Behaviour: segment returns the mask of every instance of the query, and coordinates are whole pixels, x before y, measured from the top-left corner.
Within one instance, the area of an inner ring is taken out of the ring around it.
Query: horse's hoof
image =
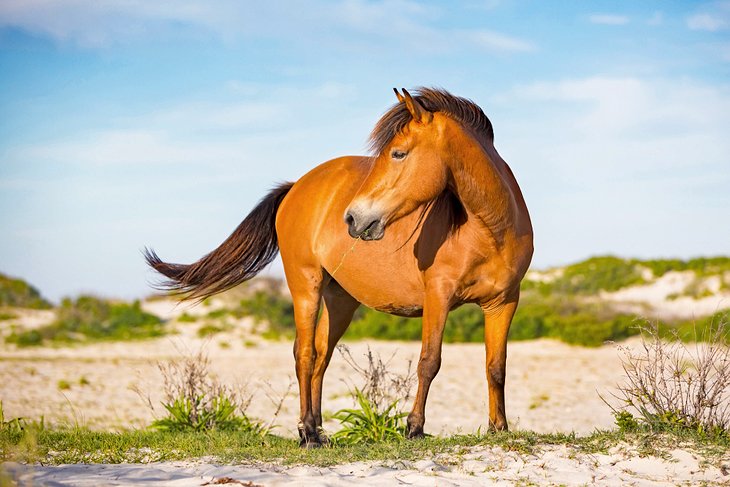
[[[488,430],[489,433],[506,432],[508,431],[508,426],[506,422],[502,423],[495,424],[491,423],[490,424]]]
[[[313,449],[320,448],[322,447],[322,443],[320,441],[311,439],[308,441],[304,439],[300,440],[300,448],[307,449]]]
[[[321,426],[317,428],[317,435],[321,446],[326,447],[331,445],[331,442],[329,438],[322,427]]]
[[[420,439],[424,438],[425,436],[424,432],[422,427],[414,427],[413,429],[409,429],[407,433],[407,437],[409,440]]]

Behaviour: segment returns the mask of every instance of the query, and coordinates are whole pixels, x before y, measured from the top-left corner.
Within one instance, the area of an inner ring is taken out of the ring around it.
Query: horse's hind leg
[[[324,308],[315,332],[315,344],[316,356],[311,388],[312,400],[312,410],[320,441],[327,441],[321,431],[322,423],[321,407],[323,379],[336,345],[346,330],[356,309],[360,303],[351,296],[334,280],[330,280],[323,292]]]
[[[297,269],[294,276],[284,264],[287,272],[287,279],[293,300],[296,329],[296,336],[294,344],[295,369],[300,393],[300,420],[298,426],[301,447],[313,447],[320,446],[311,405],[311,388],[315,355],[314,344],[315,326],[320,303],[323,276],[321,268],[303,266]]]
[[[484,307],[485,325],[486,369],[489,398],[489,430],[508,430],[506,417],[504,388],[505,384],[506,372],[507,339],[510,325],[518,303],[518,294],[507,302],[496,307]]]

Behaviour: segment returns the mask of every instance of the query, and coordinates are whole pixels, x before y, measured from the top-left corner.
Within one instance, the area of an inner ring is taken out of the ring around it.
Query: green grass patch
[[[5,321],[14,319],[18,317],[18,315],[10,311],[0,310],[0,321]]]
[[[57,318],[53,323],[36,329],[12,333],[6,338],[7,342],[23,346],[41,345],[48,342],[55,343],[80,343],[98,341],[134,340],[161,336],[165,334],[164,324],[160,318],[141,310],[138,300],[131,304],[110,302],[91,296],[81,296],[74,300],[65,298],[57,312]]]
[[[196,333],[199,338],[203,338],[217,334],[227,330],[229,328],[209,323],[202,326],[198,329]]]
[[[196,317],[191,315],[186,312],[185,312],[178,316],[176,320],[181,323],[192,323],[197,321]]]
[[[62,430],[5,428],[0,430],[0,460],[7,461],[43,462],[48,464],[148,462],[157,461],[184,460],[213,457],[217,462],[236,463],[258,462],[326,466],[359,461],[414,461],[442,454],[460,454],[469,448],[478,446],[497,447],[523,454],[533,454],[550,445],[565,445],[583,453],[607,453],[610,448],[619,444],[635,445],[643,454],[659,454],[670,451],[680,445],[691,448],[710,461],[718,461],[730,446],[727,438],[706,436],[693,433],[660,433],[609,431],[598,431],[586,436],[571,434],[541,434],[525,431],[431,437],[416,441],[402,440],[386,441],[367,444],[340,445],[326,448],[306,450],[298,448],[298,440],[272,435],[263,436],[239,431],[178,432],[142,431],[128,431],[116,433],[74,429]]]

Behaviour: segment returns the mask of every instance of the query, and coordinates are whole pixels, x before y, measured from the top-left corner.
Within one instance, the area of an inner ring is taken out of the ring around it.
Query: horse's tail
[[[160,284],[159,288],[184,294],[183,300],[194,299],[201,300],[229,289],[252,278],[274,259],[278,252],[278,241],[275,226],[276,214],[282,201],[294,183],[284,183],[270,191],[249,214],[229,237],[217,248],[194,263],[188,265],[167,263],[162,261],[153,250],[145,248],[143,252],[148,265],[170,279]]]

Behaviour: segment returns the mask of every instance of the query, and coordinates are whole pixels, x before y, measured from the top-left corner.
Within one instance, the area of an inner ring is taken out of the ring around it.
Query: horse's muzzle
[[[360,238],[364,240],[377,240],[382,239],[384,232],[384,225],[380,217],[376,218],[361,215],[353,211],[348,211],[345,215],[345,222],[348,226],[348,233],[353,238]]]

